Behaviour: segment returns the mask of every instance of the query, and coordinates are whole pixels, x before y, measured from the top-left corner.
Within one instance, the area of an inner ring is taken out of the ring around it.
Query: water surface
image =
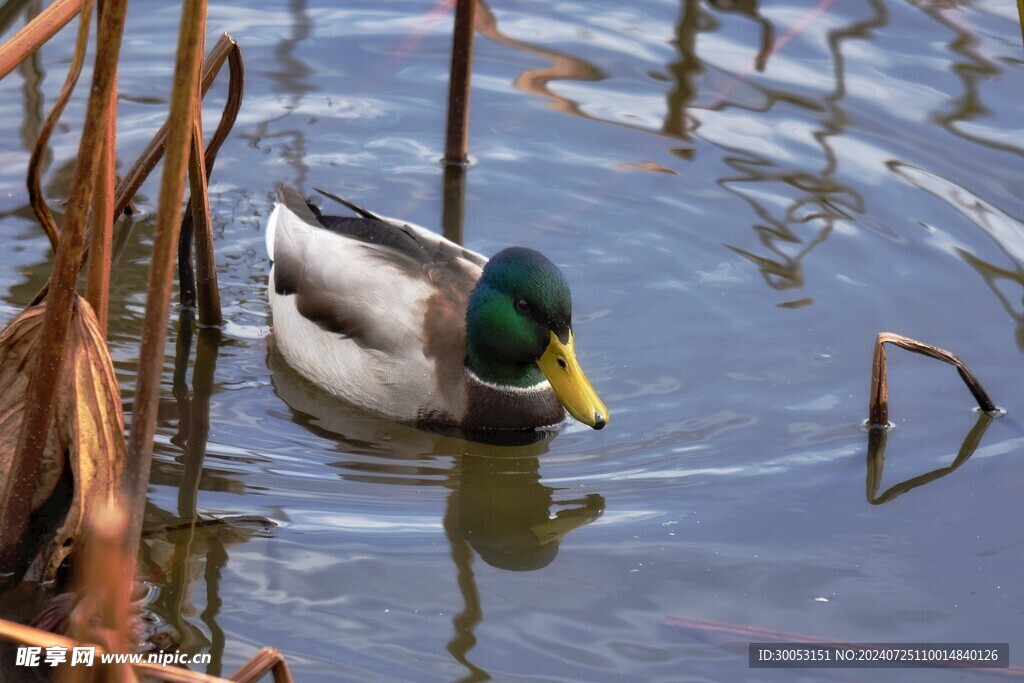
[[[225,329],[189,335],[173,310],[147,524],[153,530],[201,516],[230,522],[149,536],[144,568],[159,591],[152,608],[187,650],[214,654],[209,673],[228,674],[262,645],[279,647],[299,680],[878,680],[877,672],[748,670],[745,638],[694,626],[701,619],[830,639],[872,642],[1009,641],[1013,663],[1024,664],[1024,530],[1018,523],[1023,479],[1020,372],[1024,343],[1024,168],[1019,93],[1024,92],[1020,28],[1012,3],[990,2],[610,2],[508,3],[482,8],[475,57],[463,238],[467,246],[488,255],[511,243],[538,248],[561,266],[572,285],[580,360],[614,416],[600,433],[575,424],[533,445],[490,447],[403,428],[330,401],[281,363],[272,351],[262,231],[276,185],[328,189],[374,210],[432,227],[440,226],[445,201],[440,168],[451,17],[444,3],[214,2],[209,36],[229,30],[245,50],[247,89],[242,114],[211,179]],[[48,273],[49,245],[33,223],[22,181],[32,139],[63,78],[72,49],[67,31],[0,84],[4,141],[0,146],[0,316],[6,322],[29,301]],[[133,161],[166,113],[178,9],[165,3],[132,2],[119,86],[122,165]],[[880,487],[866,486],[868,384],[874,336],[886,329],[959,353],[1009,416],[982,426],[954,369],[898,350],[889,351],[892,419]],[[111,350],[130,408],[157,191],[151,180],[115,273]],[[47,195],[59,209],[85,103],[79,96],[54,140]],[[955,471],[895,496],[890,487],[952,464],[973,428],[977,449]],[[983,680],[983,672],[899,672],[899,680]],[[211,94],[206,118],[214,120],[223,84]]]

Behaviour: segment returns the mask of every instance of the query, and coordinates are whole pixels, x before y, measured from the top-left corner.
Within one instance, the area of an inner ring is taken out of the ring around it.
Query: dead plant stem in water
[[[445,162],[449,164],[463,164],[467,162],[470,85],[473,55],[474,19],[476,0],[457,0],[453,32],[448,102],[448,116],[445,151]]]
[[[239,77],[239,86],[237,98],[233,99],[230,89],[221,123],[210,142],[207,153],[208,163],[207,174],[210,172],[210,147],[217,151],[223,142],[231,125],[222,133],[221,129],[228,111],[233,109],[229,124],[233,124],[241,101],[241,82],[242,72],[240,51],[237,44],[231,36],[224,34],[218,41],[205,61],[201,87],[201,92],[204,98],[226,60],[233,76],[237,70]],[[163,155],[171,120],[170,116],[153,137],[140,157],[127,173],[118,188],[114,214],[120,215]]]
[[[125,555],[126,510],[99,504],[90,513],[88,538],[83,553],[75,560],[82,571],[77,572],[80,599],[69,617],[69,633],[76,641],[99,643],[111,652],[127,652],[130,640],[128,631],[129,615],[129,594],[120,588],[126,580],[130,585],[134,578],[135,561]],[[64,681],[71,683],[90,680],[89,670],[78,667],[64,668]],[[115,674],[107,679],[124,682],[137,680],[127,664],[116,665]]]
[[[114,215],[113,208],[115,186],[117,77],[114,73],[114,86],[111,91],[110,113],[101,163],[94,194],[91,224],[92,228],[91,239],[86,249],[91,251],[93,256],[89,263],[87,278],[86,297],[93,309],[101,333],[106,337],[109,308],[109,292]],[[101,0],[99,18],[101,22],[105,14],[105,0]]]
[[[189,160],[190,199],[189,205],[194,233],[195,258],[197,274],[198,312],[199,323],[204,326],[213,327],[222,325],[221,307],[217,283],[217,278],[207,184],[207,172],[204,155],[201,116],[201,103],[197,98]]]
[[[65,108],[76,85],[84,63],[88,44],[90,22],[93,8],[93,0],[86,0],[81,11],[74,55],[65,82],[57,99],[39,131],[29,162],[27,186],[31,206],[50,242],[52,248],[56,251],[58,247],[58,231],[56,223],[46,203],[41,186],[42,164],[52,134]]]
[[[204,154],[206,178],[212,173],[218,151],[234,124],[241,105],[244,88],[244,66],[240,49],[235,41],[225,33],[210,53],[204,65],[203,88],[204,95],[212,77],[217,75],[226,58],[229,66],[228,92],[221,118]],[[199,294],[200,322],[209,326],[216,326],[220,324],[219,290],[216,286],[216,272],[211,228],[209,236],[195,233],[196,261],[201,272],[200,277],[207,280],[207,295]],[[196,277],[192,264],[192,247],[194,228],[192,201],[191,196],[189,208],[183,219],[178,247],[179,288],[182,307],[195,308],[197,304]]]
[[[186,0],[183,7],[170,109],[168,131],[158,210],[136,389],[125,479],[125,494],[133,510],[128,529],[129,557],[137,556],[142,519],[149,479],[157,410],[160,393],[173,267],[180,228],[181,204],[193,127],[196,100],[200,89],[199,74],[206,21],[206,0]]]
[[[204,98],[226,61],[229,67],[228,94],[219,123],[205,150],[205,163],[207,178],[212,172],[216,156],[235,123],[241,105],[244,89],[244,64],[240,48],[235,40],[228,34],[223,34],[213,48],[204,63],[201,91]],[[170,124],[166,120],[121,182],[117,186],[112,219],[123,214],[133,198],[163,156]],[[181,267],[180,278],[184,292],[195,292],[194,276],[191,265],[191,249],[182,251],[179,261]],[[49,280],[33,298],[30,306],[41,302],[50,288]],[[191,237],[191,208],[182,222],[182,233]],[[83,264],[88,260],[92,242],[86,244],[82,257]],[[183,295],[183,305],[195,306],[194,293],[191,299]]]
[[[82,10],[84,0],[56,0],[51,5],[0,47],[0,79],[5,77],[38,48],[52,37]]]
[[[877,335],[873,360],[868,425],[874,427],[883,427],[889,424],[888,407],[887,361],[884,344],[889,343],[909,351],[927,356],[955,366],[961,378],[974,397],[982,411],[989,414],[997,413],[999,409],[991,400],[978,380],[958,357],[943,349],[906,337],[892,333],[882,332]]]

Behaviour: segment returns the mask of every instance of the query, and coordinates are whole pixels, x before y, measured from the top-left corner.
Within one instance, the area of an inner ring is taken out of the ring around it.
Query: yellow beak
[[[606,425],[610,417],[607,410],[585,376],[576,359],[573,337],[570,330],[567,344],[563,344],[553,332],[547,349],[536,362],[548,380],[561,403],[574,418],[596,429],[601,429]]]

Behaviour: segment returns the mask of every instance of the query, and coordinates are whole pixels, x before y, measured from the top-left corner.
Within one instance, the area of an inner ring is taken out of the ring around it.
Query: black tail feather
[[[380,217],[365,209],[353,203],[334,194],[319,188],[314,188],[316,192],[345,206],[364,218],[385,222]]]

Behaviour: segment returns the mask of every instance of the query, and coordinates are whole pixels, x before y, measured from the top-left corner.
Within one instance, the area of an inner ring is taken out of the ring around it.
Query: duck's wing
[[[422,228],[377,216],[357,208],[360,217],[346,218],[317,215],[295,191],[282,189],[267,233],[273,262],[271,299],[278,344],[287,360],[316,384],[353,401],[404,419],[420,419],[424,412],[447,413],[455,420],[460,409],[461,374],[465,353],[465,312],[468,296],[479,277],[486,259]],[[401,412],[374,404],[402,403]],[[395,395],[388,387],[404,387],[402,396]]]

